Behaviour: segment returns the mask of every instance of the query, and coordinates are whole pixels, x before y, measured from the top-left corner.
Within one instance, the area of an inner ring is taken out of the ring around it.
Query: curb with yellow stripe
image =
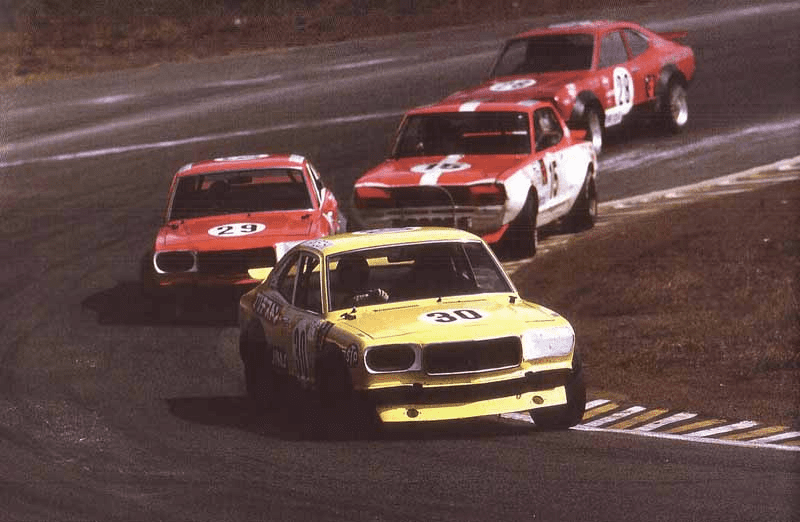
[[[597,399],[588,402],[582,422],[575,429],[611,431],[626,431],[638,434],[651,434],[673,436],[668,438],[703,439],[722,442],[745,442],[749,445],[775,447],[800,451],[800,431],[794,430],[786,426],[772,426],[753,421],[738,421],[734,422],[715,418],[700,418],[697,413],[675,412],[664,409],[651,408],[635,405],[623,405],[608,399]]]

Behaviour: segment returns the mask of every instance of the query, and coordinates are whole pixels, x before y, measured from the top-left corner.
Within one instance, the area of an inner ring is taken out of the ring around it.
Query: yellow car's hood
[[[488,295],[455,297],[395,303],[360,308],[349,317],[340,319],[341,323],[357,330],[374,340],[383,340],[400,343],[423,343],[476,339],[520,334],[530,328],[559,326],[567,322],[560,315],[546,308],[516,298],[512,304],[509,294],[492,294]]]

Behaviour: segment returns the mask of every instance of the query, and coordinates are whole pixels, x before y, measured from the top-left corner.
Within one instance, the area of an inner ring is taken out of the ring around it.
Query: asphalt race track
[[[0,511],[2,520],[665,520],[795,520],[799,517],[800,461],[796,452],[721,446],[584,431],[549,432],[487,419],[392,431],[375,440],[319,441],[305,439],[281,419],[255,417],[244,397],[243,377],[220,350],[234,323],[229,309],[206,305],[178,323],[158,322],[137,294],[138,261],[156,229],[171,175],[183,164],[198,159],[256,152],[293,151],[310,157],[344,205],[355,177],[383,158],[403,109],[432,101],[483,78],[501,39],[536,22],[528,21],[259,54],[37,84],[1,91],[0,164],[0,318]],[[598,188],[604,201],[700,181],[798,155],[800,148],[799,3],[759,4],[727,2],[726,7],[667,13],[654,3],[626,13],[605,11],[601,17],[638,19],[656,29],[687,28],[698,58],[698,74],[689,91],[691,116],[686,134],[668,137],[644,128],[611,137],[602,161]]]

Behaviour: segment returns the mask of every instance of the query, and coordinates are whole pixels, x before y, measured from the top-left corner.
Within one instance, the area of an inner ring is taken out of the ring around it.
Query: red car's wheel
[[[598,155],[601,151],[603,146],[603,124],[600,112],[596,107],[592,107],[587,110],[585,118],[586,132],[587,130],[586,139],[591,142],[593,148]]]
[[[679,80],[672,80],[669,85],[663,105],[663,116],[668,129],[674,133],[680,132],[687,125],[689,113],[688,102],[688,95],[686,89]]]

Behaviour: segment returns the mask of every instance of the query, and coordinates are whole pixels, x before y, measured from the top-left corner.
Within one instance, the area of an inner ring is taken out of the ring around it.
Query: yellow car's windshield
[[[485,245],[479,242],[446,241],[442,242],[402,245],[364,249],[328,257],[329,310],[336,310],[365,305],[440,297],[513,291],[503,272]]]

